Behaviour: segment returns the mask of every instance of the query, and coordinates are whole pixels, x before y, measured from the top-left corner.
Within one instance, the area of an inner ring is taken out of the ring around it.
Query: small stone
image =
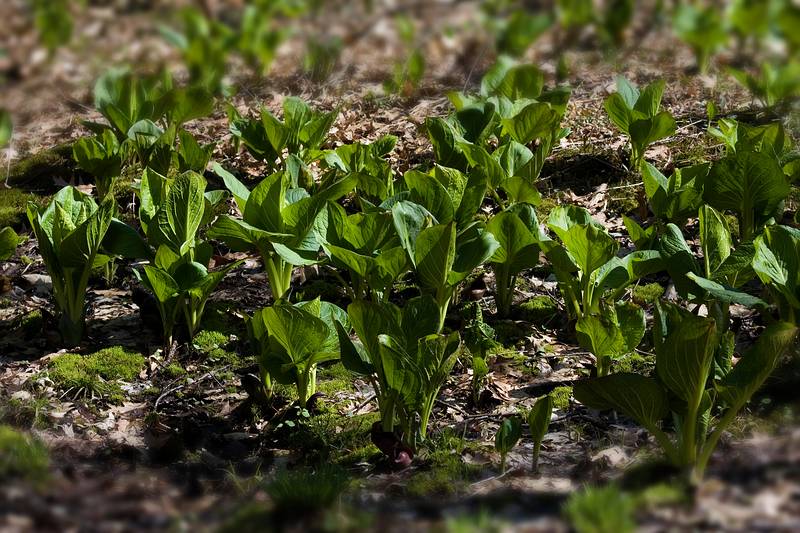
[[[52,281],[50,276],[39,274],[26,274],[21,276],[21,278],[26,286],[33,289],[36,294],[43,295],[49,295],[52,291]]]
[[[11,395],[11,399],[14,400],[23,402],[31,400],[32,394],[25,390],[19,390]]]
[[[623,449],[617,446],[614,446],[600,451],[591,458],[592,462],[600,462],[609,467],[615,467],[623,465],[628,462],[628,456]]]

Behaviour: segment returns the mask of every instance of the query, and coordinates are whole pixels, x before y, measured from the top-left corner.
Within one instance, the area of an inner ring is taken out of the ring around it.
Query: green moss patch
[[[640,305],[649,304],[653,304],[659,300],[663,295],[665,291],[664,287],[657,283],[652,283],[648,284],[634,286],[631,293],[632,298],[634,302]]]
[[[366,459],[378,452],[377,448],[371,443],[370,432],[373,423],[379,420],[379,415],[375,413],[367,413],[350,417],[343,417],[337,412],[324,412],[315,416],[296,420],[296,426],[288,435],[288,443],[290,448],[299,452],[307,462],[312,464],[325,462],[340,463],[345,465],[353,464]]]
[[[19,230],[27,220],[27,206],[28,202],[33,202],[40,206],[47,202],[47,198],[15,188],[10,188],[0,187],[0,227],[10,226],[16,230]]]
[[[469,483],[478,478],[483,468],[465,463],[462,458],[463,453],[468,449],[469,445],[465,438],[450,428],[446,428],[441,431],[432,434],[427,441],[421,455],[423,465],[420,471],[414,474],[408,481],[406,485],[406,492],[410,495],[416,497],[455,495],[464,491]]]
[[[553,401],[553,407],[557,409],[565,409],[569,407],[570,400],[572,395],[572,387],[568,386],[561,386],[553,389],[549,394]]]
[[[222,364],[238,364],[241,358],[237,352],[231,349],[232,345],[229,335],[220,331],[205,329],[197,333],[192,342],[193,346],[199,351],[204,353],[209,361]]]
[[[15,187],[22,187],[26,189],[54,192],[59,188],[56,183],[59,178],[66,182],[71,182],[78,171],[77,166],[72,157],[72,144],[68,143],[53,148],[42,150],[28,157],[17,162],[11,166],[8,179],[8,184]]]
[[[123,347],[115,346],[88,355],[72,354],[64,354],[52,360],[48,369],[49,376],[60,390],[72,392],[76,396],[83,396],[102,397],[113,403],[120,403],[123,399],[123,394],[117,380],[129,381],[135,378],[143,367],[145,360],[142,354],[125,350]]]
[[[49,454],[47,448],[41,441],[34,437],[18,431],[8,426],[0,426],[0,480],[17,479],[22,479],[33,482],[39,482],[47,477],[49,464]]]
[[[523,319],[538,325],[544,325],[550,323],[558,317],[558,305],[550,296],[540,295],[532,298],[520,304],[519,309]]]

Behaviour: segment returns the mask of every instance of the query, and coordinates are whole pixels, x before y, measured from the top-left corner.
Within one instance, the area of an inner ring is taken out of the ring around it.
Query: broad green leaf
[[[343,366],[350,371],[356,374],[364,376],[369,376],[373,374],[374,368],[372,364],[368,353],[364,350],[362,345],[354,343],[347,331],[339,321],[335,323],[339,344],[341,351],[341,361]]]
[[[556,112],[546,103],[533,103],[526,106],[511,118],[505,118],[501,120],[504,131],[508,133],[516,142],[526,145],[532,142],[533,140],[547,136],[558,123],[560,118]]]
[[[404,180],[411,194],[409,200],[422,206],[435,217],[437,222],[441,224],[446,224],[453,220],[457,206],[445,185],[430,175],[413,170],[404,174]],[[465,177],[461,187],[461,193],[466,183]],[[458,198],[460,202],[460,193]]]
[[[522,432],[522,421],[517,415],[512,417],[504,418],[496,434],[495,441],[495,449],[502,454],[506,454],[511,451],[520,439]]]
[[[287,352],[292,361],[296,363],[301,363],[320,350],[329,336],[329,329],[325,321],[300,307],[287,304],[277,304],[264,310],[263,317],[271,338],[275,339]]]
[[[458,233],[456,240],[456,250],[452,268],[447,277],[449,285],[455,285],[468,277],[475,269],[489,260],[500,245],[492,234],[484,229],[481,224],[477,223]]]
[[[619,247],[618,242],[604,230],[593,224],[572,226],[567,232],[560,236],[569,254],[583,273],[588,274],[598,269],[614,257]]]
[[[152,252],[149,246],[134,228],[115,218],[111,220],[102,242],[102,248],[104,252],[117,256],[130,259],[148,259],[152,257]]]
[[[633,120],[631,113],[631,107],[627,105],[624,98],[619,93],[612,93],[604,102],[604,107],[610,119],[619,130],[624,133],[629,133],[630,127]]]
[[[94,255],[98,252],[101,243],[111,222],[114,210],[114,202],[109,200],[103,203],[91,216],[87,218],[68,234],[64,236],[60,246],[60,252],[59,263],[66,268],[86,268],[93,261]]]
[[[425,120],[425,128],[432,145],[436,161],[442,165],[453,168],[466,169],[466,159],[464,155],[456,146],[457,133],[447,121],[438,117],[430,117]]]
[[[629,133],[633,143],[637,144],[641,147],[645,147],[654,142],[670,136],[674,134],[676,130],[676,122],[669,112],[663,111],[651,118],[635,120],[629,125]]]
[[[436,290],[447,285],[448,276],[452,269],[455,258],[456,248],[456,230],[454,222],[447,224],[439,224],[422,230],[418,234],[414,251],[414,261],[421,283],[431,289]]]
[[[505,97],[512,101],[524,98],[533,99],[540,97],[544,84],[544,75],[535,65],[518,65],[513,67],[508,70],[495,90],[495,94]]]
[[[665,80],[656,80],[641,91],[636,99],[633,109],[647,117],[653,117],[657,115],[661,104],[661,100],[665,89]],[[631,94],[629,89],[624,89],[622,93]],[[618,85],[618,90],[621,88]]]
[[[797,326],[786,322],[778,322],[769,326],[761,334],[754,345],[748,350],[718,385],[719,395],[733,409],[737,410],[743,406],[770,375],[781,358],[794,342],[797,336]]]
[[[403,248],[407,251],[412,262],[416,267],[416,243],[419,235],[423,228],[427,225],[430,215],[426,209],[415,203],[403,200],[393,205],[391,209],[393,222]]]
[[[646,428],[654,428],[669,412],[668,394],[654,378],[628,373],[618,373],[602,377],[579,381],[574,385],[573,392],[575,398],[583,404],[596,409],[614,409],[633,419]]]
[[[692,280],[698,287],[707,292],[712,298],[729,304],[734,303],[746,306],[752,308],[765,308],[769,306],[764,300],[741,291],[736,290],[726,287],[721,284],[689,272],[687,275],[688,279]]]
[[[672,304],[664,303],[657,303],[654,336],[654,343],[656,354],[656,371],[659,379],[675,394],[690,405],[697,405],[706,386],[717,342],[716,325],[714,319],[697,316]],[[670,306],[675,310],[665,315],[663,306]]]
[[[658,248],[663,258],[667,271],[672,279],[679,294],[685,298],[700,296],[696,284],[687,277],[687,273],[699,273],[700,269],[679,228],[673,224],[668,224],[658,241]]]
[[[145,265],[144,270],[145,278],[149,288],[159,302],[163,304],[169,302],[177,297],[179,289],[177,282],[165,271],[149,265]]]
[[[194,245],[195,238],[202,221],[205,207],[204,192],[206,184],[203,177],[193,172],[186,172],[176,178],[167,195],[165,203],[159,211],[157,218],[159,229],[171,244],[182,254]]]
[[[741,228],[743,240],[747,240],[746,231],[754,231],[777,213],[782,203],[789,193],[789,185],[783,173],[773,158],[764,153],[748,152],[738,152],[724,158],[713,165],[705,184],[704,198],[708,204],[717,209],[733,211],[744,221],[752,220],[750,226]]]
[[[538,264],[539,257],[539,250],[537,236],[538,228],[527,228],[519,216],[512,212],[504,211],[494,216],[487,225],[486,230],[492,234],[500,245],[491,258],[491,262],[506,265],[512,272],[516,273],[526,268],[531,268]]]
[[[798,291],[800,276],[800,233],[797,229],[784,226],[772,226],[765,229],[764,233],[755,240],[755,251],[752,266],[762,282],[773,288],[785,298],[792,307],[796,309],[800,308],[800,295]]]
[[[354,330],[364,346],[372,364],[380,371],[379,350],[378,336],[383,333],[387,333],[393,337],[402,338],[403,334],[401,327],[401,310],[392,304],[382,305],[374,302],[363,300],[356,300],[348,306],[347,311]]]
[[[622,76],[616,76],[616,89],[626,107],[630,109],[634,109],[640,97],[640,91],[628,80]]]

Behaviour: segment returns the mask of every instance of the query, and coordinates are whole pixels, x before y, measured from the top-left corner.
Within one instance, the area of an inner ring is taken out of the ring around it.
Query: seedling
[[[527,204],[517,204],[505,211],[500,212],[491,219],[487,225],[486,230],[492,234],[499,245],[490,259],[495,274],[496,288],[495,299],[498,315],[505,318],[510,313],[516,282],[517,275],[523,270],[535,267],[539,261],[540,249],[539,242],[548,238],[541,229],[533,207]]]
[[[593,220],[588,211],[577,206],[560,206],[552,211],[548,220],[548,227],[555,232],[562,244],[548,239],[541,241],[541,246],[552,265],[571,318],[576,320],[576,330],[580,344],[590,350],[597,358],[598,376],[609,373],[611,359],[631,352],[637,347],[645,332],[645,322],[643,310],[634,304],[619,301],[626,288],[638,279],[663,269],[661,255],[656,250],[640,250],[621,258],[617,256],[619,245],[603,226]]]
[[[495,450],[500,453],[501,458],[500,469],[502,475],[506,470],[506,462],[507,454],[515,447],[521,436],[522,430],[522,420],[517,415],[503,419],[495,436]]]
[[[299,406],[305,408],[309,400],[316,392],[316,370],[319,363],[339,359],[339,343],[337,328],[349,329],[349,323],[346,312],[332,304],[318,300],[291,305],[285,302],[279,302],[272,306],[260,310],[247,320],[248,332],[258,347],[259,364],[262,368],[262,375],[268,375],[270,380],[264,384],[270,387],[272,380],[285,384],[295,384],[298,392]]]
[[[553,401],[550,394],[537,400],[533,407],[527,414],[527,420],[530,430],[533,442],[532,463],[532,469],[534,472],[538,471],[538,461],[542,442],[548,430],[551,419],[553,408]]]
[[[696,59],[696,65],[701,74],[705,74],[708,70],[711,58],[718,50],[728,42],[729,34],[725,27],[720,10],[710,4],[706,7],[697,3],[686,2],[678,5],[673,15],[673,30],[679,38],[692,48]]]
[[[614,409],[634,419],[652,434],[671,463],[691,470],[691,479],[696,482],[702,479],[705,469],[721,435],[768,376],[796,337],[797,327],[793,324],[781,322],[770,325],[735,365],[727,364],[728,370],[720,370],[720,365],[713,365],[718,336],[714,319],[695,315],[673,304],[664,303],[657,305],[653,341],[656,354],[656,373],[654,378],[628,373],[621,373],[579,382],[574,387],[575,398],[591,407],[599,409]],[[673,440],[658,424],[670,414],[676,422],[676,436]]]
[[[206,183],[203,177],[191,171],[182,174],[173,180],[162,177],[151,170],[143,176],[140,191],[140,221],[148,239],[148,244],[156,249],[155,255],[146,255],[151,261],[140,270],[134,271],[138,278],[155,296],[161,317],[165,346],[171,346],[174,327],[183,315],[190,339],[198,331],[206,303],[212,292],[229,271],[239,265],[242,261],[230,263],[216,272],[208,272],[212,254],[211,246],[197,237],[199,229],[213,216],[214,204],[221,202],[225,196],[211,193],[204,193]]]
[[[113,199],[106,200],[98,207],[94,200],[71,186],[67,186],[59,191],[46,208],[40,208],[33,203],[29,203],[27,213],[30,224],[37,239],[39,249],[53,283],[53,293],[59,317],[59,330],[66,345],[73,346],[79,343],[83,335],[85,318],[85,297],[90,274],[93,267],[100,265],[109,258],[100,253],[101,244],[112,222],[114,207]]]
[[[363,300],[353,302],[348,308],[348,315],[360,342],[353,342],[344,328],[338,328],[344,366],[355,373],[366,376],[373,383],[381,416],[381,427],[384,432],[398,434],[404,444],[413,452],[426,437],[429,418],[440,388],[448,376],[460,351],[460,339],[458,333],[447,335],[437,334],[438,308],[432,298],[425,296],[410,299],[402,309],[390,303],[377,303]]]
[[[630,166],[632,171],[639,171],[643,165],[645,152],[650,144],[675,134],[676,124],[674,119],[668,111],[660,111],[661,101],[666,83],[662,80],[655,81],[640,91],[622,76],[616,78],[617,91],[609,96],[604,103],[604,107],[610,119],[619,130],[629,137],[631,149],[630,160]]]
[[[304,189],[291,186],[289,173],[280,171],[265,178],[251,192],[247,187],[219,165],[215,165],[215,170],[223,179],[234,198],[242,215],[242,220],[228,215],[220,215],[209,230],[209,236],[223,241],[236,251],[256,251],[261,255],[274,300],[286,298],[289,292],[293,267],[299,265],[310,265],[319,262],[320,245],[314,231],[316,220],[324,211],[328,201],[338,199],[352,190],[356,181],[355,177],[346,177],[311,195]]]
[[[5,227],[0,230],[0,261],[4,261],[13,256],[20,241],[20,237],[16,233],[11,227]]]

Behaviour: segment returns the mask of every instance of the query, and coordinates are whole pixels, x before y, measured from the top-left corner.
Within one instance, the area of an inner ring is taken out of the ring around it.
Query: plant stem
[[[506,317],[510,314],[511,299],[514,283],[510,275],[508,264],[501,264],[495,264],[496,289],[495,298],[497,310],[500,317]]]
[[[448,287],[444,287],[437,290],[436,300],[439,308],[439,320],[437,333],[441,333],[443,329],[450,301],[452,297],[452,288]]]
[[[289,291],[291,284],[291,275],[293,266],[276,255],[272,256],[267,254],[262,254],[262,258],[273,297],[276,301],[284,298]]]
[[[736,405],[729,407],[729,408],[717,424],[714,430],[706,440],[700,451],[692,473],[693,480],[699,481],[703,477],[706,466],[724,430],[728,427],[735,417],[739,409]]]

